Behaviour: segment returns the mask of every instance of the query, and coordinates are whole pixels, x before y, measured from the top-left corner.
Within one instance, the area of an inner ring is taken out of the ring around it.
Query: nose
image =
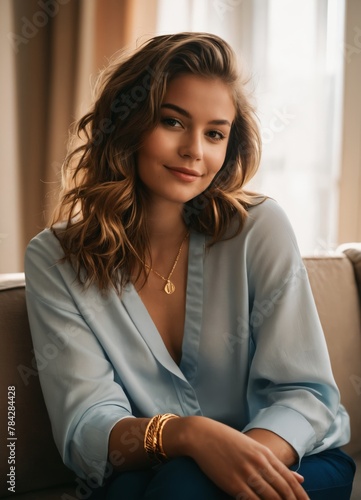
[[[182,158],[187,159],[194,160],[198,161],[202,159],[203,155],[203,149],[202,138],[201,134],[195,132],[189,133],[184,135],[181,143],[179,147],[179,154]]]

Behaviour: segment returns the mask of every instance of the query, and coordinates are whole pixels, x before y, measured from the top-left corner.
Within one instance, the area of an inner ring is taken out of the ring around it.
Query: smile
[[[190,169],[184,168],[179,168],[167,167],[168,166],[164,167],[174,176],[181,180],[185,182],[193,182],[200,178],[202,175],[199,173]]]

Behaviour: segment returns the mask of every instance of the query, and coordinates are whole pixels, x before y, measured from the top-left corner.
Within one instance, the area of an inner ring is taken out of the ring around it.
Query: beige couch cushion
[[[346,446],[345,450],[354,456],[361,451],[361,414],[359,405],[355,404],[355,394],[361,396],[361,330],[358,297],[352,264],[346,256],[342,254],[338,257],[309,257],[304,259],[320,318],[324,331],[330,355],[335,378],[340,390],[342,402],[348,411],[351,421],[352,443]],[[339,347],[342,341],[342,348]]]

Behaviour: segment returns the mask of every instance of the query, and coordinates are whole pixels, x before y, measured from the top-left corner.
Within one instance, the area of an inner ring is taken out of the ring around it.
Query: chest
[[[180,265],[172,277],[172,282],[176,289],[169,295],[165,290],[166,282],[153,273],[150,273],[147,283],[138,291],[140,297],[159,333],[169,353],[176,363],[179,364],[182,356],[182,348],[186,310],[187,267],[185,260],[184,265]]]

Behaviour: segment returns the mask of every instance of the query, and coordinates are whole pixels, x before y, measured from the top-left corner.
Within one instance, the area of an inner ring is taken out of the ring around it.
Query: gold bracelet
[[[144,448],[149,458],[154,461],[155,460],[158,462],[165,462],[168,458],[163,448],[163,444],[162,435],[164,426],[167,421],[173,418],[178,418],[179,416],[171,413],[167,413],[154,416],[149,422],[146,429],[144,437]]]
[[[155,431],[157,427],[159,419],[160,419],[161,415],[155,415],[149,422],[146,429],[144,437],[144,448],[149,458],[152,460],[155,458],[155,442],[156,436]]]

